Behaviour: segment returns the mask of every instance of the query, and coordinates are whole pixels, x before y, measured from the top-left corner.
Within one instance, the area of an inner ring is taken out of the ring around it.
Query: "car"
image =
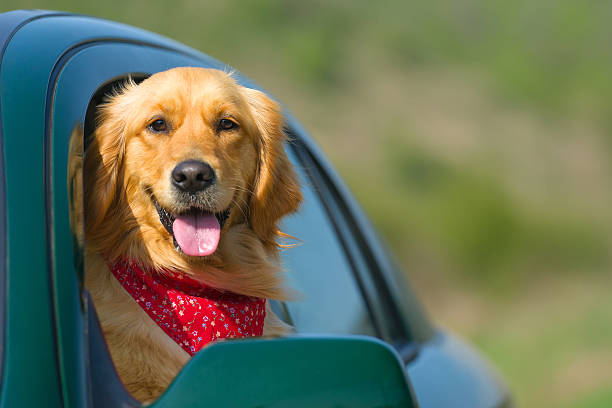
[[[76,146],[80,150],[94,128],[96,107],[117,84],[129,77],[137,81],[158,72],[182,65],[229,70],[225,64],[179,43],[147,31],[92,17],[42,10],[21,10],[0,14],[0,352],[2,389],[0,407],[140,407],[124,389],[113,367],[90,299],[83,285],[83,247],[77,231],[71,230],[70,220],[80,207],[69,178],[71,134],[85,134]],[[284,221],[282,230],[300,239],[303,244],[281,253],[290,285],[300,293],[301,300],[271,303],[276,313],[296,329],[296,335],[287,338],[228,341],[209,346],[192,358],[168,389],[152,406],[295,407],[512,407],[511,393],[498,374],[476,351],[455,336],[435,326],[424,313],[416,297],[339,176],[301,124],[286,109],[287,129],[292,141],[285,146],[303,182],[305,200],[302,210]],[[241,85],[261,89],[236,70],[235,76]]]

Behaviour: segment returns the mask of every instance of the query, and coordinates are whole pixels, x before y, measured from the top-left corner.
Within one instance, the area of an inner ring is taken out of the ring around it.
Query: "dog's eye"
[[[148,127],[149,130],[156,133],[160,133],[168,131],[168,127],[167,122],[163,119],[156,119],[156,120],[149,124]]]
[[[238,127],[238,124],[232,121],[233,120],[225,119],[226,118],[219,120],[219,129],[222,130],[230,130],[234,129]]]

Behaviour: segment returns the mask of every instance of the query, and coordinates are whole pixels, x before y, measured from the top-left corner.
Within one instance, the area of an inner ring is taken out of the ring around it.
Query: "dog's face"
[[[246,211],[247,193],[252,185],[257,167],[258,135],[257,128],[241,89],[226,75],[219,71],[190,70],[166,72],[153,77],[131,91],[130,99],[135,99],[126,133],[125,167],[127,176],[140,186],[130,204],[149,209],[139,218],[150,227],[161,226],[175,239],[177,250],[192,256],[208,256],[215,252],[220,238],[220,232],[232,211]]]
[[[86,189],[86,229],[93,240],[114,240],[120,251],[172,251],[189,262],[213,259],[228,230],[237,225],[247,225],[264,246],[274,245],[277,220],[296,209],[301,198],[297,181],[283,148],[283,120],[277,105],[260,92],[239,86],[229,75],[221,71],[193,68],[178,68],[154,75],[138,85],[132,84],[102,107],[99,126],[85,158],[85,175],[95,178],[95,184]],[[119,255],[116,250],[99,248],[109,256]]]

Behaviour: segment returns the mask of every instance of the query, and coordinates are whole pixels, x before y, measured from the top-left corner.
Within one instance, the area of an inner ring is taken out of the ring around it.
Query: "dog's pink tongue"
[[[216,217],[212,214],[196,214],[192,215],[186,215],[178,216],[173,223],[173,231],[175,239],[183,252],[188,255],[195,256],[206,256],[215,252],[219,241],[220,233],[220,226]]]

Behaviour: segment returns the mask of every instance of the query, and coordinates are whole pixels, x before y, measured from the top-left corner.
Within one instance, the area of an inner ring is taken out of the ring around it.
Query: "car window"
[[[375,335],[375,330],[363,297],[356,282],[350,263],[318,195],[303,169],[298,164],[296,168],[302,181],[304,202],[299,212],[285,219],[281,228],[286,233],[298,239],[297,246],[283,251],[281,255],[290,287],[298,291],[298,298],[284,304],[292,324],[298,333],[356,334]],[[294,163],[298,163],[290,152]]]

